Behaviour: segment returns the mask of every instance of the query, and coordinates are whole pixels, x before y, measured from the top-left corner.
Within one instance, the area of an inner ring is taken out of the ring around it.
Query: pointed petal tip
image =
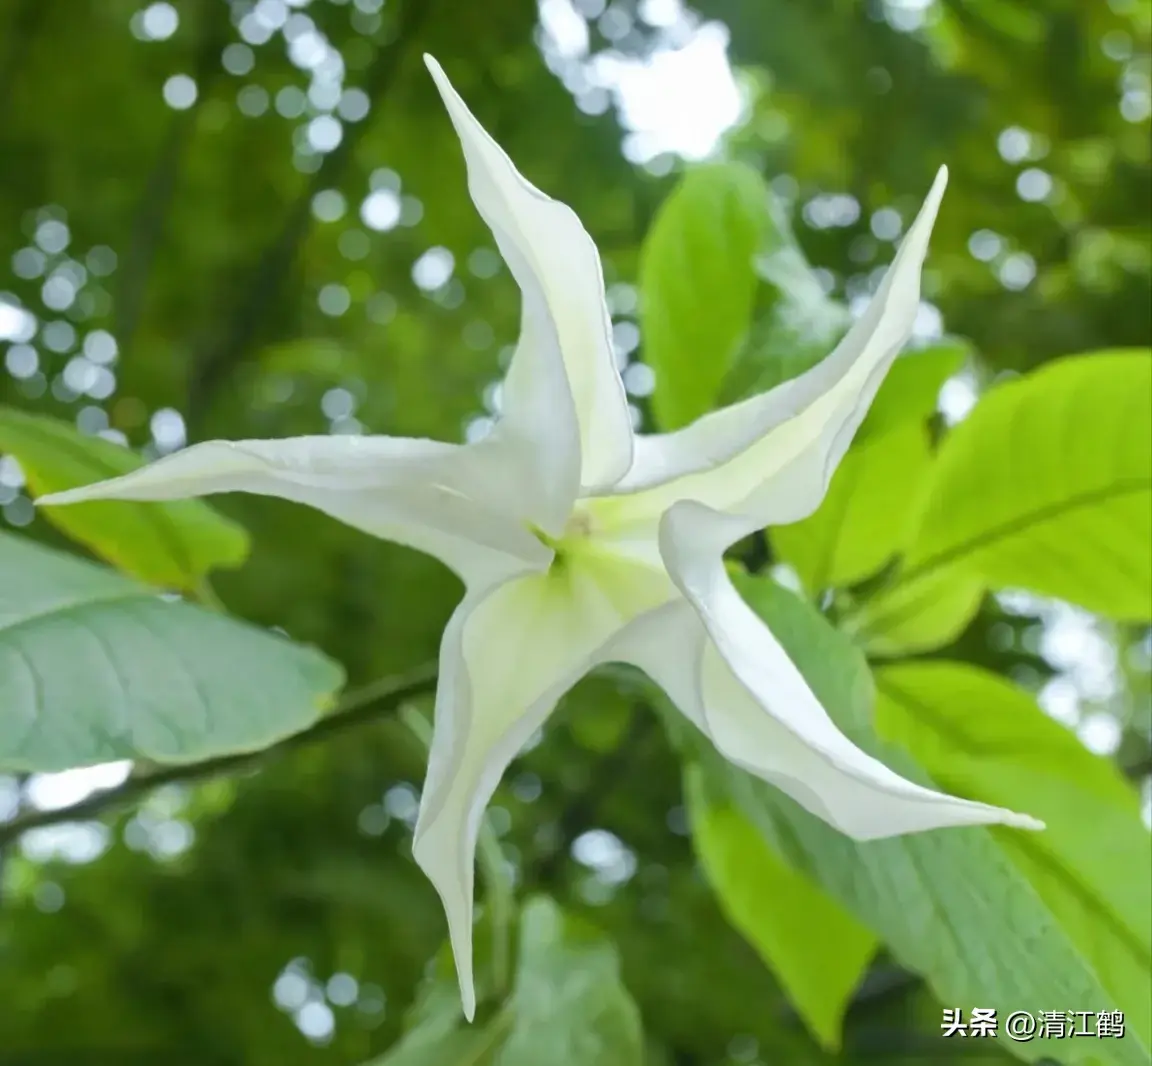
[[[947,165],[941,165],[936,174],[920,212],[920,217],[933,226],[948,183],[949,173]]]
[[[423,59],[431,77],[459,135],[463,138],[464,134],[461,124],[463,120],[462,115],[475,124],[475,121],[464,102],[455,89],[451,81],[441,65],[430,53],[423,53]]]
[[[33,504],[36,509],[45,506],[54,506],[65,505],[76,502],[76,490],[65,490],[63,491],[45,494],[35,498]]]
[[[436,58],[429,53],[423,53],[423,59],[424,63],[432,78],[441,96],[449,104],[454,93],[451,82],[443,68]]]
[[[930,188],[915,218],[900,244],[900,248],[909,258],[909,262],[918,262],[922,268],[923,261],[927,254],[931,234],[936,222],[948,181],[948,169],[946,165],[941,165],[938,170]]]
[[[943,196],[947,186],[949,178],[949,170],[947,165],[941,165],[937,171],[928,195],[928,199],[933,201],[938,205]]]
[[[432,884],[440,898],[448,923],[449,934],[457,975],[463,1013],[469,1024],[474,1020],[477,1005],[472,964],[471,938],[472,934],[470,898],[455,899],[456,886],[445,882],[441,864],[436,861],[444,856],[436,850],[435,838],[426,835],[434,824],[432,820],[425,821],[425,808],[422,802],[413,839],[412,852],[415,862]],[[459,901],[464,903],[463,915],[458,905]],[[461,926],[468,931],[461,936]]]
[[[33,501],[35,507],[50,506],[60,506],[93,501],[116,499],[115,489],[111,492],[107,491],[111,482],[121,479],[112,478],[106,480],[55,492],[42,494]]]
[[[1007,811],[1002,823],[1008,826],[1014,828],[1031,831],[1043,831],[1047,828],[1046,823],[1042,821],[1027,815],[1010,812]]]

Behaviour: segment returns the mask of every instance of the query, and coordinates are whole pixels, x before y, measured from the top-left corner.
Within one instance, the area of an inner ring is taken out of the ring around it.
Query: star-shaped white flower
[[[797,378],[666,435],[634,436],[613,353],[599,255],[575,214],[528,183],[469,111],[436,61],[425,57],[465,151],[470,193],[523,294],[521,334],[503,387],[503,416],[488,438],[466,447],[413,438],[326,436],[197,444],[123,477],[42,498],[42,505],[100,499],[163,500],[237,491],[276,496],[309,505],[359,529],[439,557],[462,578],[467,591],[442,635],[433,740],[413,846],[416,860],[435,886],[445,907],[466,1014],[473,1016],[472,937],[474,857],[480,818],[506,767],[571,686],[592,667],[612,660],[633,664],[650,676],[729,761],[781,788],[809,811],[859,841],[947,826],[994,823],[1041,829],[1030,817],[944,795],[904,780],[858,748],[835,726],[775,637],[739,597],[721,562],[724,549],[755,529],[800,520],[817,509],[888,368],[909,336],[919,301],[919,275],[947,176],[942,169],[869,308],[827,359]]]

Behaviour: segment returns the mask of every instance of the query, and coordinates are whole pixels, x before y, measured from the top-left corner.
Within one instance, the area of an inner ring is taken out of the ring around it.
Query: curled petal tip
[[[1027,815],[1013,813],[1003,819],[1004,824],[1014,828],[1032,831],[1043,831],[1047,829],[1046,824],[1042,821]]]

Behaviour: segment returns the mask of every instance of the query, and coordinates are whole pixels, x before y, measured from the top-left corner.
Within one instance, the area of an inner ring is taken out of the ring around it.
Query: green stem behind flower
[[[208,578],[204,577],[197,583],[193,592],[194,599],[203,606],[217,612],[227,614],[227,608],[216,593]]]

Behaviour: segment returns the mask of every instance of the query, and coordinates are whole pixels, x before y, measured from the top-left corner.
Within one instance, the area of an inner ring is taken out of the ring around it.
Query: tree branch
[[[166,767],[130,778],[121,785],[95,793],[78,802],[56,810],[38,811],[19,816],[0,828],[0,848],[32,829],[94,817],[112,809],[133,804],[163,785],[201,781],[252,767],[282,754],[325,741],[349,729],[394,712],[409,699],[432,691],[436,682],[436,666],[429,664],[405,675],[383,678],[346,693],[334,712],[322,718],[309,728],[260,750],[216,757],[188,764]]]

